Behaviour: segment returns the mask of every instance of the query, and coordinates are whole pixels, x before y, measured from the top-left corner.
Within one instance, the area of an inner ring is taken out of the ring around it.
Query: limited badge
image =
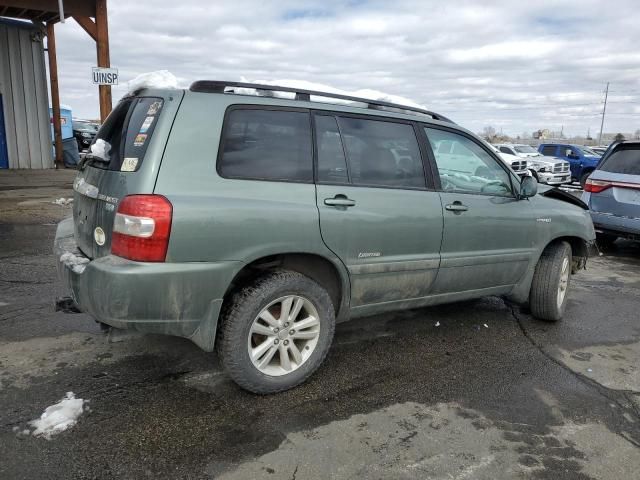
[[[153,122],[155,117],[153,116],[147,116],[144,121],[140,128],[139,133],[146,133]]]
[[[94,231],[94,237],[95,241],[99,246],[103,246],[105,244],[106,240],[106,236],[104,230],[100,227],[96,227]]]
[[[138,163],[138,158],[134,157],[125,157],[121,166],[121,171],[126,172],[131,172],[135,171]]]
[[[143,146],[147,138],[147,134],[139,134],[135,137],[134,142],[134,146],[139,147],[139,146]]]
[[[151,104],[147,112],[147,115],[155,115],[159,111],[162,106],[162,102],[160,101],[156,101],[152,103]]]

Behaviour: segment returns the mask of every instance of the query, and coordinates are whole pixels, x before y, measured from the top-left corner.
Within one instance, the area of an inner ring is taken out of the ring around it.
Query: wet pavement
[[[105,334],[89,316],[53,313],[52,302],[57,293],[55,261],[50,252],[56,221],[70,211],[70,206],[50,206],[53,199],[69,195],[67,179],[54,187],[46,185],[11,203],[12,189],[0,190],[0,400],[0,478],[124,478],[312,479],[316,478],[469,479],[543,478],[548,479],[638,479],[640,460],[640,245],[625,241],[589,263],[589,269],[574,276],[565,320],[555,324],[536,321],[525,311],[496,298],[375,316],[339,325],[326,364],[303,386],[274,396],[256,396],[240,390],[219,369],[215,355],[203,352],[186,340],[159,336]],[[19,433],[69,391],[90,402],[76,426],[48,440]]]

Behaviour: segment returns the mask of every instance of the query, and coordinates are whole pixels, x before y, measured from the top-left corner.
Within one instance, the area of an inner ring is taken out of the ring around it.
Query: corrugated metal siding
[[[48,97],[43,43],[40,35],[33,35],[38,32],[27,23],[24,27],[13,22],[0,22],[0,92],[3,96],[9,168],[53,168],[53,160],[48,103]]]

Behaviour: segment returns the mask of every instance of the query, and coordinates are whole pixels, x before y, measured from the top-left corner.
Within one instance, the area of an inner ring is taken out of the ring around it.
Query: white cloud
[[[636,52],[640,37],[636,17],[637,5],[631,0],[610,1],[580,0],[524,2],[463,0],[454,2],[403,0],[388,2],[381,0],[308,0],[211,2],[158,0],[137,2],[110,0],[111,63],[120,69],[121,86],[114,88],[114,100],[125,92],[127,81],[146,71],[171,70],[183,85],[197,79],[290,79],[329,85],[344,91],[372,90],[409,99],[445,115],[476,132],[489,123],[515,134],[540,128],[561,129],[572,134],[598,131],[603,87],[610,80],[612,93],[605,130],[631,132],[640,127],[640,120],[635,103],[640,103],[640,55]],[[85,33],[71,20],[57,27],[61,94],[62,101],[73,105],[77,116],[97,117],[97,88],[90,84],[90,67],[95,64],[95,48]]]

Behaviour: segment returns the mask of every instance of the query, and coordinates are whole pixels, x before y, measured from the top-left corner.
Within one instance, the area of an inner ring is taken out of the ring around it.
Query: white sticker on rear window
[[[162,106],[162,101],[154,101],[150,106],[147,112],[147,115],[156,115]]]
[[[153,116],[147,116],[144,121],[140,128],[139,133],[146,133],[153,122],[155,117]]]
[[[135,171],[136,168],[138,163],[138,158],[126,157],[123,162],[121,166],[121,171],[130,172]]]

